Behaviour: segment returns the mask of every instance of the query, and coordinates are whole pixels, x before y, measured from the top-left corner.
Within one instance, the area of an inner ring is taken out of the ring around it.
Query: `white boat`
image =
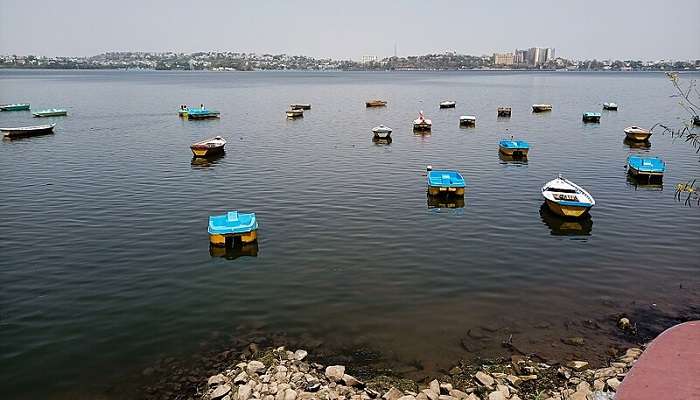
[[[461,126],[475,126],[476,121],[476,117],[474,116],[460,116],[459,120]]]
[[[415,119],[413,122],[413,126],[414,130],[419,131],[430,131],[432,126],[432,122],[430,119],[426,119],[424,116],[423,111],[420,111],[419,116],[419,118]]]
[[[631,126],[624,129],[627,138],[634,141],[642,142],[647,141],[652,134],[652,132],[646,129],[636,126]]]
[[[293,109],[291,109],[286,111],[286,114],[287,118],[291,119],[301,117],[303,117],[303,113],[304,113],[303,109],[297,108]]]
[[[53,130],[56,124],[49,124],[47,125],[30,126],[20,127],[4,128],[0,128],[0,132],[4,133],[4,137],[9,139],[16,138],[25,137],[36,136],[53,133]]]
[[[456,104],[456,102],[454,101],[444,101],[439,104],[440,109],[441,108],[455,108]]]
[[[595,205],[595,201],[591,195],[581,187],[559,175],[559,177],[546,183],[541,190],[542,194],[549,209],[560,216],[569,217],[581,217]]]
[[[225,139],[219,136],[194,143],[190,146],[192,152],[195,157],[205,157],[224,153],[224,147],[227,143]]]
[[[618,110],[618,106],[616,103],[612,102],[607,102],[603,104],[603,109],[606,110],[612,111],[616,111]]]
[[[392,128],[385,126],[382,124],[378,126],[373,128],[372,131],[374,135],[374,137],[383,139],[386,138],[390,137],[390,136],[392,132]]]
[[[534,113],[543,112],[552,111],[552,105],[550,104],[535,104],[531,106]]]

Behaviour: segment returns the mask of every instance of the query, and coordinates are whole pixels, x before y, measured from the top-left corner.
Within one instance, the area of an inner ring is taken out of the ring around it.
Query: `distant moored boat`
[[[612,111],[616,111],[618,110],[618,106],[616,103],[612,102],[607,102],[603,104],[603,109],[605,110]]]
[[[392,132],[392,128],[383,125],[379,125],[379,126],[373,128],[372,131],[374,135],[375,138],[385,139],[390,137],[390,136]]]
[[[299,108],[293,108],[291,109],[286,111],[286,117],[290,119],[298,118],[299,117],[303,117],[304,111],[303,109]]]
[[[658,157],[645,157],[637,155],[630,155],[627,160],[628,172],[632,175],[642,177],[646,177],[650,179],[655,177],[662,178],[665,171],[665,164],[663,160]]]
[[[216,137],[193,143],[190,147],[194,157],[206,157],[218,154],[224,153],[224,148],[227,142],[220,136],[216,136]]]
[[[497,112],[498,117],[511,117],[512,112],[512,108],[510,107],[498,107]]]
[[[36,136],[53,133],[53,130],[56,124],[49,124],[47,125],[32,126],[9,128],[0,128],[0,132],[4,133],[4,137],[9,139],[25,137]]]
[[[0,111],[25,111],[30,109],[30,104],[28,103],[19,103],[15,104],[8,104],[0,105]]]
[[[523,140],[516,140],[512,138],[510,139],[506,139],[499,141],[499,151],[504,154],[508,156],[517,157],[527,157],[529,150],[529,143]]]
[[[189,119],[205,119],[220,118],[220,111],[210,110],[206,108],[188,108],[186,112],[186,117]]]
[[[541,112],[545,112],[552,111],[552,105],[550,104],[533,104],[532,107],[533,112],[537,113]]]
[[[424,118],[424,116],[423,111],[419,111],[419,118],[415,119],[413,122],[413,129],[416,131],[431,131],[432,125],[432,121],[429,119]]]
[[[443,194],[453,194],[459,196],[463,196],[465,192],[466,183],[462,175],[458,171],[452,170],[429,170],[427,174],[427,187],[428,194],[433,196]]]
[[[440,103],[439,106],[441,109],[450,108],[455,108],[456,106],[456,102],[454,101],[444,101]]]
[[[624,129],[626,136],[629,140],[641,142],[648,141],[648,140],[652,134],[652,132],[646,129],[636,126],[631,126]]]
[[[460,122],[460,126],[475,126],[476,122],[476,117],[474,116],[460,116],[459,120]]]
[[[371,100],[366,102],[366,106],[367,108],[378,107],[383,107],[387,105],[387,102],[382,100],[374,99],[376,100]]]
[[[43,110],[37,111],[33,113],[34,117],[47,117],[66,116],[67,114],[67,110],[63,109],[46,109],[48,110]]]
[[[602,113],[594,112],[584,112],[582,118],[583,122],[600,122],[601,114]]]
[[[305,103],[299,103],[295,104],[290,104],[290,109],[295,109],[310,110],[311,108],[311,104]]]

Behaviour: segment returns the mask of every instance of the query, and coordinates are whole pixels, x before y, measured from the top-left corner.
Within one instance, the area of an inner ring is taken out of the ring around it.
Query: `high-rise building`
[[[521,63],[527,64],[531,66],[535,66],[544,64],[551,60],[555,58],[555,48],[540,48],[534,47],[527,50],[516,50],[515,52],[514,61],[516,64]]]
[[[525,50],[520,50],[516,49],[514,53],[514,63],[517,64],[525,64],[527,60],[527,51]]]
[[[514,63],[514,57],[513,53],[494,53],[493,56],[493,63],[496,65],[513,65]]]

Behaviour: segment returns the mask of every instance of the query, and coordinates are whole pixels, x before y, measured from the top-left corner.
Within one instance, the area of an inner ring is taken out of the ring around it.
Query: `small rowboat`
[[[569,217],[580,217],[587,213],[595,204],[595,201],[591,195],[581,187],[570,181],[564,178],[561,175],[557,178],[548,182],[542,187],[541,192],[549,209],[560,216]]]
[[[212,216],[209,217],[208,231],[211,245],[219,247],[232,247],[236,238],[242,243],[251,243],[257,240],[257,234],[258,224],[256,218],[255,213],[244,213],[236,211],[230,211],[225,214]]]
[[[607,102],[603,104],[603,109],[605,110],[612,111],[616,111],[618,110],[618,106],[616,103],[612,102]]]
[[[552,105],[548,104],[535,104],[531,106],[534,113],[547,112],[552,111]]]
[[[624,129],[626,136],[630,140],[640,142],[648,141],[648,140],[652,134],[652,132],[637,126],[631,126]]]
[[[601,113],[595,112],[584,112],[582,118],[583,122],[593,122],[600,123]]]
[[[528,142],[521,140],[517,140],[510,138],[512,139],[505,139],[499,141],[499,151],[505,155],[515,157],[527,157],[529,150],[529,146]]]
[[[476,117],[474,116],[460,116],[459,120],[460,124],[460,126],[475,126],[476,122]]]
[[[387,102],[382,100],[378,100],[374,99],[376,100],[371,100],[366,102],[366,106],[367,108],[378,107],[383,107],[387,105]]]
[[[10,104],[0,105],[0,111],[26,111],[30,109],[30,104],[28,103],[20,103],[16,104]]]
[[[392,128],[383,125],[379,125],[379,126],[373,128],[372,131],[374,135],[375,138],[386,139],[384,138],[389,138],[392,132]]]
[[[33,113],[34,117],[47,117],[66,116],[67,114],[67,110],[63,109],[46,109],[48,110],[44,110],[38,111]]]
[[[220,116],[220,111],[211,110],[204,108],[188,108],[186,112],[187,119],[206,119],[219,118]]]
[[[216,136],[216,137],[193,143],[190,147],[194,157],[206,157],[214,155],[221,154],[225,152],[224,148],[227,142],[220,136]]]
[[[458,171],[452,170],[429,170],[427,174],[427,188],[428,194],[433,196],[443,194],[453,194],[459,196],[463,196],[465,192],[466,183],[462,175]]]
[[[290,109],[294,109],[309,110],[311,109],[311,105],[309,104],[302,103],[298,104],[290,104]]]
[[[644,157],[637,155],[630,155],[627,159],[628,172],[632,175],[640,177],[646,177],[650,179],[654,177],[662,178],[666,168],[665,163],[663,160],[657,157]]]
[[[451,108],[455,108],[456,106],[456,102],[454,101],[444,101],[438,104],[441,109]]]
[[[5,128],[0,128],[0,132],[4,133],[4,137],[9,139],[42,135],[49,134],[53,133],[53,130],[56,124],[47,124],[49,125],[29,126],[25,127]]]
[[[419,118],[415,119],[413,122],[413,127],[414,131],[431,131],[432,125],[432,121],[429,119],[424,118],[423,110],[419,112]]]
[[[303,117],[303,109],[291,109],[286,111],[286,117],[290,119],[298,118],[299,117]]]
[[[498,107],[497,111],[498,113],[498,117],[511,117],[512,109],[511,107]]]

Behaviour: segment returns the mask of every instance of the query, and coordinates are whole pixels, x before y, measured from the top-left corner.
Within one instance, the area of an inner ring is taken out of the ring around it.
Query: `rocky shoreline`
[[[204,400],[369,400],[522,400],[530,399],[543,400],[600,400],[613,399],[615,392],[629,370],[643,352],[641,348],[630,348],[622,356],[615,358],[605,368],[589,369],[589,362],[577,360],[558,365],[551,365],[523,356],[513,356],[508,360],[487,361],[479,364],[460,364],[455,366],[446,374],[424,383],[385,375],[376,376],[364,381],[357,378],[343,365],[324,366],[311,360],[306,350],[289,351],[284,347],[252,352],[251,357],[212,376],[199,387],[197,398]]]

